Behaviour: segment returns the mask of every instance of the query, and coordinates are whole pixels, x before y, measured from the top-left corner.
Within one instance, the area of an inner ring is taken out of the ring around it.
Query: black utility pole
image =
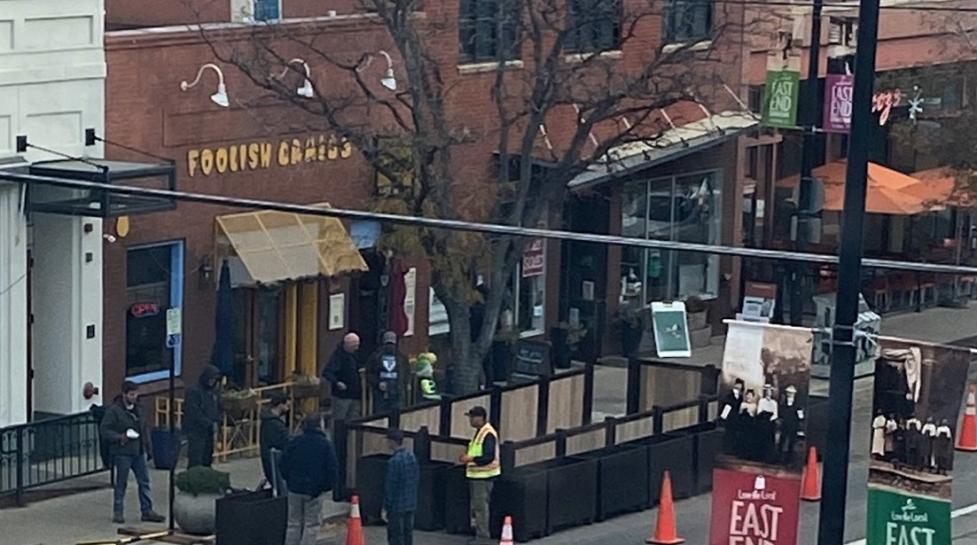
[[[852,116],[844,202],[843,223],[839,255],[836,321],[833,330],[830,381],[827,446],[824,461],[823,499],[820,511],[818,545],[844,545],[844,539],[853,385],[855,361],[854,326],[858,313],[861,277],[862,241],[867,186],[869,141],[873,117],[871,112],[874,83],[876,49],[879,21],[879,0],[860,0]]]
[[[823,0],[814,0],[813,4],[808,67],[808,73],[805,84],[801,107],[803,136],[797,213],[796,222],[795,249],[803,252],[810,242],[811,224],[817,213],[814,207],[814,189],[816,182],[813,176],[814,165],[817,160],[815,154],[816,135],[820,102],[819,83],[821,24]],[[798,263],[791,267],[792,273],[789,281],[791,285],[790,321],[792,325],[801,325],[806,297],[804,279],[805,264]]]

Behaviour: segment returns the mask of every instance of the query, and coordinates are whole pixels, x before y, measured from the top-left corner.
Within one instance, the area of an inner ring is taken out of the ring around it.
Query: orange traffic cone
[[[672,487],[669,471],[664,471],[659,510],[654,534],[646,540],[646,543],[654,545],[675,545],[684,543],[684,539],[678,536],[677,531],[675,510],[672,495]]]
[[[807,501],[821,501],[821,483],[820,472],[818,464],[816,447],[812,446],[809,450],[807,464],[803,474],[802,489],[801,499]]]
[[[968,395],[963,419],[956,449],[962,451],[972,452],[977,451],[977,385],[971,385]]]
[[[513,535],[512,520],[511,516],[506,516],[503,525],[501,534],[500,545],[513,545]]]
[[[365,540],[360,513],[359,499],[357,495],[353,495],[351,501],[351,509],[347,527],[346,545],[365,545]]]

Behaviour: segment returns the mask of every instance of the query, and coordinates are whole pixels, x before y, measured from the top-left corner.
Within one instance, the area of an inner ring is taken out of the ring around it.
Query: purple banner
[[[825,101],[823,121],[823,131],[831,133],[848,133],[850,128],[854,79],[853,75],[833,74],[827,74],[825,82]]]

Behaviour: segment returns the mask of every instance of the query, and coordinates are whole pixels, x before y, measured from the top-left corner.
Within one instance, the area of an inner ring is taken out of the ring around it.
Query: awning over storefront
[[[645,169],[659,165],[719,144],[732,137],[759,124],[759,119],[752,112],[738,111],[729,111],[708,115],[704,113],[699,119],[682,124],[662,111],[662,118],[669,127],[650,138],[621,144],[610,149],[602,163],[592,165],[589,169],[570,181],[568,185],[572,190],[603,183]]]
[[[952,188],[943,182],[933,183],[913,177],[874,163],[869,163],[868,173],[869,177],[866,199],[866,211],[870,213],[890,215],[912,215],[944,209]],[[813,175],[821,181],[824,191],[823,211],[842,211],[844,207],[845,182],[847,167],[847,160],[838,160],[814,169]],[[799,175],[777,180],[777,187],[796,188],[799,180]]]
[[[341,221],[337,218],[264,210],[260,211],[220,216],[216,218],[219,239],[218,244],[224,257],[231,257],[232,282],[235,286],[268,284],[323,276],[330,277],[356,271],[366,271],[368,267]],[[315,205],[326,208],[328,204]]]

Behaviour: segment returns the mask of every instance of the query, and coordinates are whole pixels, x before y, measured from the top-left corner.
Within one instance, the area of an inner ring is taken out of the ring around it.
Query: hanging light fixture
[[[296,90],[296,95],[306,98],[314,98],[315,93],[310,79],[311,75],[309,66],[303,59],[295,58],[288,61],[285,68],[278,77],[279,80],[285,77],[289,70],[289,66],[293,64],[301,64],[304,69],[305,75],[302,86]]]
[[[216,104],[225,108],[229,107],[229,99],[225,86],[223,73],[219,67],[211,63],[207,63],[200,67],[194,80],[189,83],[185,80],[180,83],[181,91],[186,91],[195,86],[199,83],[203,74],[204,70],[209,68],[214,70],[217,74],[219,78],[217,92],[209,97]]]
[[[390,91],[396,91],[398,86],[393,67],[393,61],[391,56],[385,50],[379,50],[376,54],[384,57],[387,63],[387,67],[382,78],[380,80],[381,85]],[[365,70],[372,62],[375,56],[376,55],[369,55],[365,60],[365,62],[356,70],[359,71]]]

